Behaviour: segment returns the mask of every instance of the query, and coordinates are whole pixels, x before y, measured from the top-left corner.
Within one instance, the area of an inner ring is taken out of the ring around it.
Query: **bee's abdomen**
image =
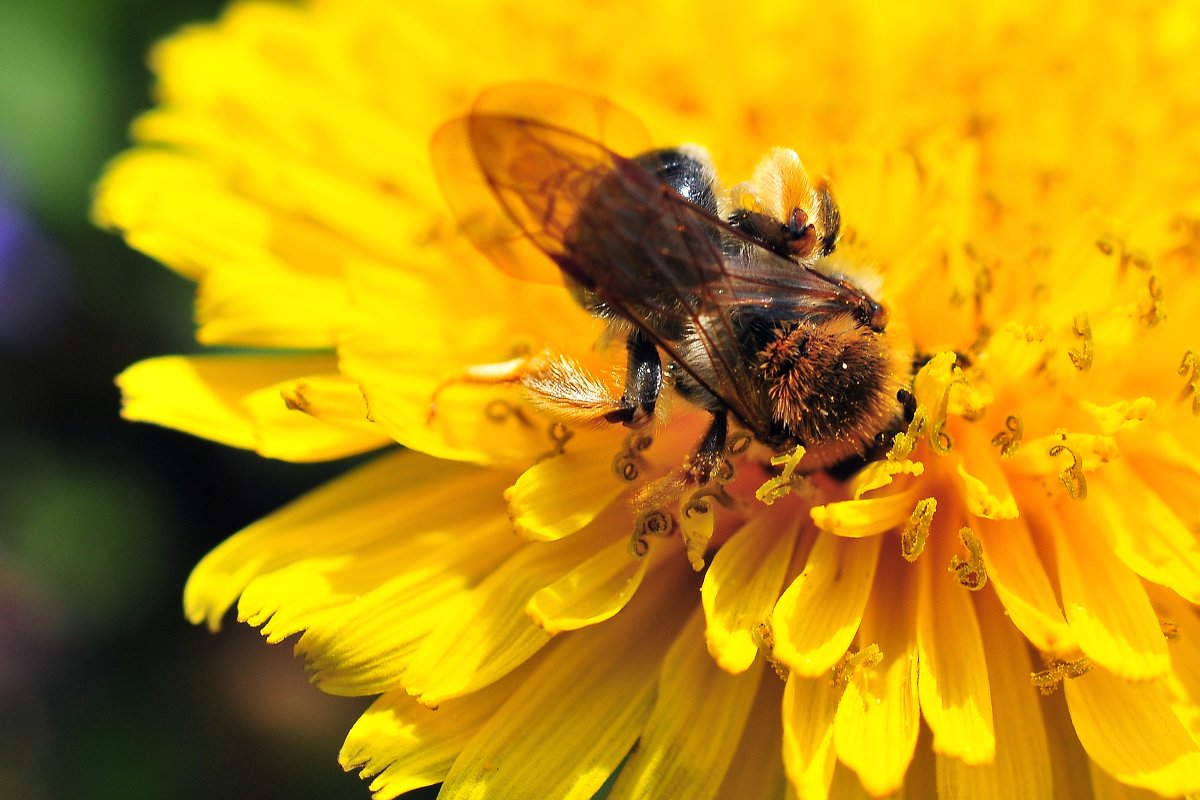
[[[811,451],[813,461],[833,461],[861,451],[896,414],[890,355],[885,337],[858,323],[850,313],[778,323],[757,354],[757,363],[772,410],[773,419],[784,426]]]

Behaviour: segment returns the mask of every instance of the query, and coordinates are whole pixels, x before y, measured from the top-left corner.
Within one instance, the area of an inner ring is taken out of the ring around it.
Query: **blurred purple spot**
[[[21,348],[35,344],[55,330],[63,321],[73,301],[74,289],[72,278],[60,249],[2,195],[0,195],[0,347]]]

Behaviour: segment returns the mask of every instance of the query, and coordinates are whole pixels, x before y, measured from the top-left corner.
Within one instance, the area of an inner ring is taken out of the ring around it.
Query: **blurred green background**
[[[192,564],[229,534],[343,469],[344,465],[300,466],[272,462],[169,431],[120,421],[113,375],[144,356],[193,351],[190,285],[87,222],[90,191],[105,162],[127,145],[127,124],[152,102],[145,53],[151,44],[186,22],[213,19],[224,4],[202,0],[0,0],[0,794],[6,800],[49,798],[366,798],[366,787],[336,766],[336,754],[346,731],[366,702],[325,697],[310,687],[289,646],[267,647],[255,632],[230,621],[217,637],[182,620],[180,592]]]

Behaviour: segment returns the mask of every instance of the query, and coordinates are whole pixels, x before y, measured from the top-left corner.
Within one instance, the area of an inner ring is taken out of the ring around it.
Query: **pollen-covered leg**
[[[572,359],[561,355],[543,352],[536,355],[516,358],[503,362],[469,366],[459,374],[444,381],[437,387],[430,402],[428,421],[432,423],[437,413],[438,400],[444,391],[455,385],[496,386],[520,386],[530,406],[545,416],[568,425],[595,426],[604,424],[613,413],[621,413],[625,406],[624,401],[615,397],[611,389]]]

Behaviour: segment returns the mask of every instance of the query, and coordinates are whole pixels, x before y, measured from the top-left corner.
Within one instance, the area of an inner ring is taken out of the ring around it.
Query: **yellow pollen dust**
[[[770,620],[766,619],[758,623],[751,631],[752,638],[759,652],[781,680],[787,681],[790,671],[779,659],[774,656],[774,648],[775,642],[773,630]]]
[[[833,684],[839,686],[847,686],[856,675],[863,675],[864,671],[881,663],[884,655],[877,643],[871,643],[858,652],[847,651],[833,668]]]
[[[1078,678],[1088,673],[1092,669],[1093,665],[1090,659],[1085,656],[1070,660],[1055,658],[1048,661],[1045,670],[1030,673],[1031,681],[1042,695],[1050,695],[1055,693],[1061,686],[1064,680]]]

